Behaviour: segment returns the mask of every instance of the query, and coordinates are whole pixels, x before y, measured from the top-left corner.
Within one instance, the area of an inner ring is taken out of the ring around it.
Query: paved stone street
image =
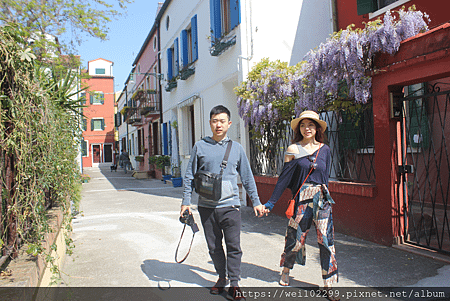
[[[83,185],[80,213],[73,222],[74,255],[66,257],[63,269],[63,287],[160,287],[153,292],[165,300],[170,300],[168,288],[187,287],[211,287],[217,279],[212,263],[209,257],[198,214],[195,209],[194,216],[200,228],[194,239],[190,255],[184,263],[176,264],[174,256],[183,226],[178,220],[183,187],[175,188],[169,183],[153,179],[136,179],[121,169],[111,173],[109,166],[98,168],[86,168],[85,172],[91,176],[90,182]],[[439,286],[450,287],[450,267],[448,263],[336,233],[336,246],[340,280],[336,288],[347,288]],[[278,283],[280,270],[279,261],[284,244],[285,218],[273,215],[262,218],[255,217],[251,208],[241,206],[243,224],[241,237],[243,253],[241,271],[241,287],[251,287],[281,289]],[[291,274],[291,286],[315,288],[322,284],[317,243],[313,229],[308,237],[306,266],[295,266]],[[181,244],[179,258],[183,257],[188,248],[192,232],[188,228]],[[203,297],[222,300],[224,296],[211,296],[205,288]]]

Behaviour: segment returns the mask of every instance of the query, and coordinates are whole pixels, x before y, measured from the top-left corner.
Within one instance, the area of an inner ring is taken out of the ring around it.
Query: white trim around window
[[[377,17],[385,13],[386,11],[395,9],[406,3],[412,1],[410,0],[399,0],[395,2],[376,11],[372,13],[369,13],[369,19],[372,19]]]

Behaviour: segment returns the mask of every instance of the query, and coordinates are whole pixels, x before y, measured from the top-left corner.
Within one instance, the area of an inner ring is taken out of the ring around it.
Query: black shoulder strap
[[[220,175],[224,174],[223,173],[224,168],[226,168],[228,160],[232,145],[232,141],[230,140],[228,143],[227,147],[223,160],[221,164],[221,168]]]

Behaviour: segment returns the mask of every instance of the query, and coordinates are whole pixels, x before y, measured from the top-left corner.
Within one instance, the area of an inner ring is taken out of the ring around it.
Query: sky
[[[108,25],[110,29],[108,34],[109,40],[105,41],[98,39],[90,38],[83,42],[77,49],[82,61],[82,67],[87,69],[88,65],[88,61],[102,58],[113,62],[114,88],[116,92],[122,90],[125,82],[131,70],[133,63],[154,23],[158,2],[164,2],[164,0],[136,0],[132,3],[127,5],[127,14],[123,16],[118,17],[118,20],[112,20]],[[107,1],[112,4],[112,0]]]

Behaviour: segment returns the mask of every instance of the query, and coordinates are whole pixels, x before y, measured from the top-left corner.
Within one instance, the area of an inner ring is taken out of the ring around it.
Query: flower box
[[[179,178],[172,178],[171,180],[174,188],[175,187],[181,187],[183,182],[181,177],[177,177]]]

